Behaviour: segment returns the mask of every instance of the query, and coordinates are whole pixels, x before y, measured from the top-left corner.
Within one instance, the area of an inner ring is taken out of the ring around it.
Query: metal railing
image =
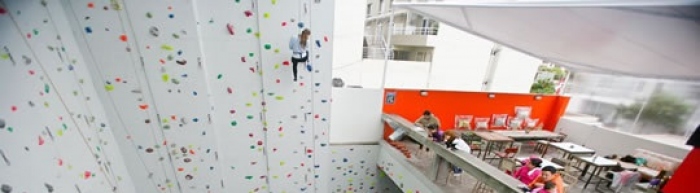
[[[385,59],[386,50],[385,48],[373,47],[363,47],[363,58],[368,59]],[[393,51],[390,51],[389,54],[389,60],[393,60],[394,59],[394,55]]]
[[[438,27],[396,27],[393,31],[392,35],[437,35],[438,31]]]
[[[457,167],[461,168],[467,173],[475,178],[480,182],[499,193],[521,193],[522,191],[519,187],[522,183],[504,172],[476,157],[463,152],[457,152],[449,150],[444,146],[433,142],[426,134],[413,130],[415,126],[410,122],[400,116],[392,114],[382,114],[382,120],[395,129],[404,131],[405,135],[434,152],[435,156],[432,166],[429,169],[427,177],[433,181],[437,179],[439,170],[439,163],[446,161]]]

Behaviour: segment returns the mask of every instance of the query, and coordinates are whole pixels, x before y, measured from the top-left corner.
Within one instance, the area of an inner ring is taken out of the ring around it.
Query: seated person
[[[459,138],[459,133],[452,130],[445,132],[445,142],[448,148],[452,149],[452,150],[464,152],[464,153],[469,154],[471,153],[471,149],[469,145],[460,137]],[[450,164],[453,171],[454,176],[458,176],[462,174],[462,169],[457,167]]]
[[[539,188],[537,188],[531,191],[531,193],[564,193],[562,192],[557,192],[556,188],[556,184],[550,181],[549,182],[545,182],[543,187]]]
[[[430,125],[436,125],[439,129],[440,125],[440,122],[438,118],[432,114],[429,110],[425,110],[422,116],[415,121],[415,124],[419,126],[424,128]]]
[[[519,168],[516,172],[513,173],[513,177],[514,177],[519,180],[525,184],[529,184],[539,177],[541,175],[541,171],[540,167],[541,167],[542,160],[538,158],[531,158],[529,159],[524,161],[523,166]]]
[[[428,131],[428,137],[432,138],[434,142],[438,142],[442,143],[444,140],[444,132],[439,129],[437,125],[433,124],[434,125],[430,125],[427,127]]]
[[[544,187],[545,183],[547,182],[551,182],[555,184],[557,193],[563,193],[564,191],[564,185],[562,177],[558,174],[557,175],[557,170],[552,166],[546,166],[542,168],[542,172],[540,176],[535,181],[531,182],[528,186],[529,189],[534,190],[534,189]]]

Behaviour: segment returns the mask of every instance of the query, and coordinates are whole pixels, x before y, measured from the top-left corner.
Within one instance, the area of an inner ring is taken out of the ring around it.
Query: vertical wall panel
[[[310,22],[312,29],[312,35],[310,41],[312,48],[312,54],[311,58],[313,67],[313,85],[309,85],[313,90],[312,102],[313,106],[313,124],[314,132],[313,145],[315,153],[314,168],[316,182],[315,183],[316,192],[325,192],[330,189],[328,180],[331,172],[330,163],[330,149],[328,145],[330,137],[329,132],[330,128],[331,110],[331,89],[332,73],[334,21],[335,19],[334,13],[335,5],[335,1],[325,0],[315,0],[311,3],[310,14]]]
[[[5,94],[0,102],[0,161],[0,187],[11,190],[17,192],[134,192],[134,187],[127,172],[111,131],[111,127],[107,125],[103,110],[95,93],[83,59],[74,43],[71,33],[65,28],[66,20],[61,6],[53,2],[31,1],[1,1],[0,8],[4,10],[0,15],[0,45],[3,49],[0,53],[0,88]]]
[[[77,1],[65,1],[64,3],[75,34],[91,70],[91,74],[96,81],[95,86],[98,90],[110,120],[115,129],[114,131],[125,158],[130,173],[139,192],[181,192],[175,177],[176,169],[169,160],[169,144],[164,144],[165,138],[161,130],[160,122],[143,69],[134,36],[130,27],[129,20],[122,4],[111,4],[105,1],[99,2],[84,0]]]
[[[260,58],[258,40],[254,34],[258,32],[257,17],[253,15],[255,11],[253,4],[254,0],[231,1],[227,0],[215,0],[197,4],[196,9],[201,37],[203,56],[207,75],[207,82],[211,89],[212,115],[214,127],[218,133],[219,159],[222,167],[221,171],[224,178],[224,185],[227,190],[243,192],[267,192],[267,161],[263,151],[266,144],[262,121],[262,111],[263,107],[262,94],[262,81],[259,64]]]
[[[201,58],[199,42],[193,5],[193,1],[185,0],[168,1],[164,0],[155,1],[125,0],[123,7],[127,14],[128,24],[132,27],[135,44],[133,48],[141,54],[142,67],[153,102],[149,108],[156,109],[160,127],[157,132],[161,132],[164,137],[163,141],[159,141],[168,152],[166,160],[171,162],[176,169],[176,180],[183,192],[219,192],[221,177],[216,159],[216,134],[209,120],[210,107],[204,67],[200,62]],[[151,33],[155,28],[160,33],[156,36]]]

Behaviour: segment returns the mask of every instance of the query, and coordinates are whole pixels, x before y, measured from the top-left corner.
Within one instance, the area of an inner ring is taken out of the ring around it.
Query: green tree
[[[640,116],[639,122],[643,125],[649,123],[664,127],[669,131],[674,133],[678,132],[684,120],[691,110],[691,106],[687,104],[677,97],[669,94],[661,93],[656,93],[650,97]],[[620,105],[618,108],[618,114],[623,118],[630,120],[634,120],[641,109],[643,105],[643,102],[637,102],[628,106]]]
[[[553,79],[558,80],[560,80],[564,76],[566,75],[564,70],[562,68],[558,67],[550,67],[542,65],[538,68],[539,73],[540,72],[550,72],[554,74],[554,75]]]
[[[538,80],[537,82],[533,83],[533,85],[531,87],[530,93],[545,94],[552,94],[556,92],[554,83],[550,80]]]

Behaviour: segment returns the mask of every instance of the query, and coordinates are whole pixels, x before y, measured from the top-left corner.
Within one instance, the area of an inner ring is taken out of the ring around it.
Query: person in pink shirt
[[[519,180],[525,184],[529,184],[540,176],[541,172],[540,165],[541,167],[542,160],[538,158],[531,158],[529,159],[524,161],[523,166],[518,169],[514,174],[513,172],[513,177],[514,177]]]

